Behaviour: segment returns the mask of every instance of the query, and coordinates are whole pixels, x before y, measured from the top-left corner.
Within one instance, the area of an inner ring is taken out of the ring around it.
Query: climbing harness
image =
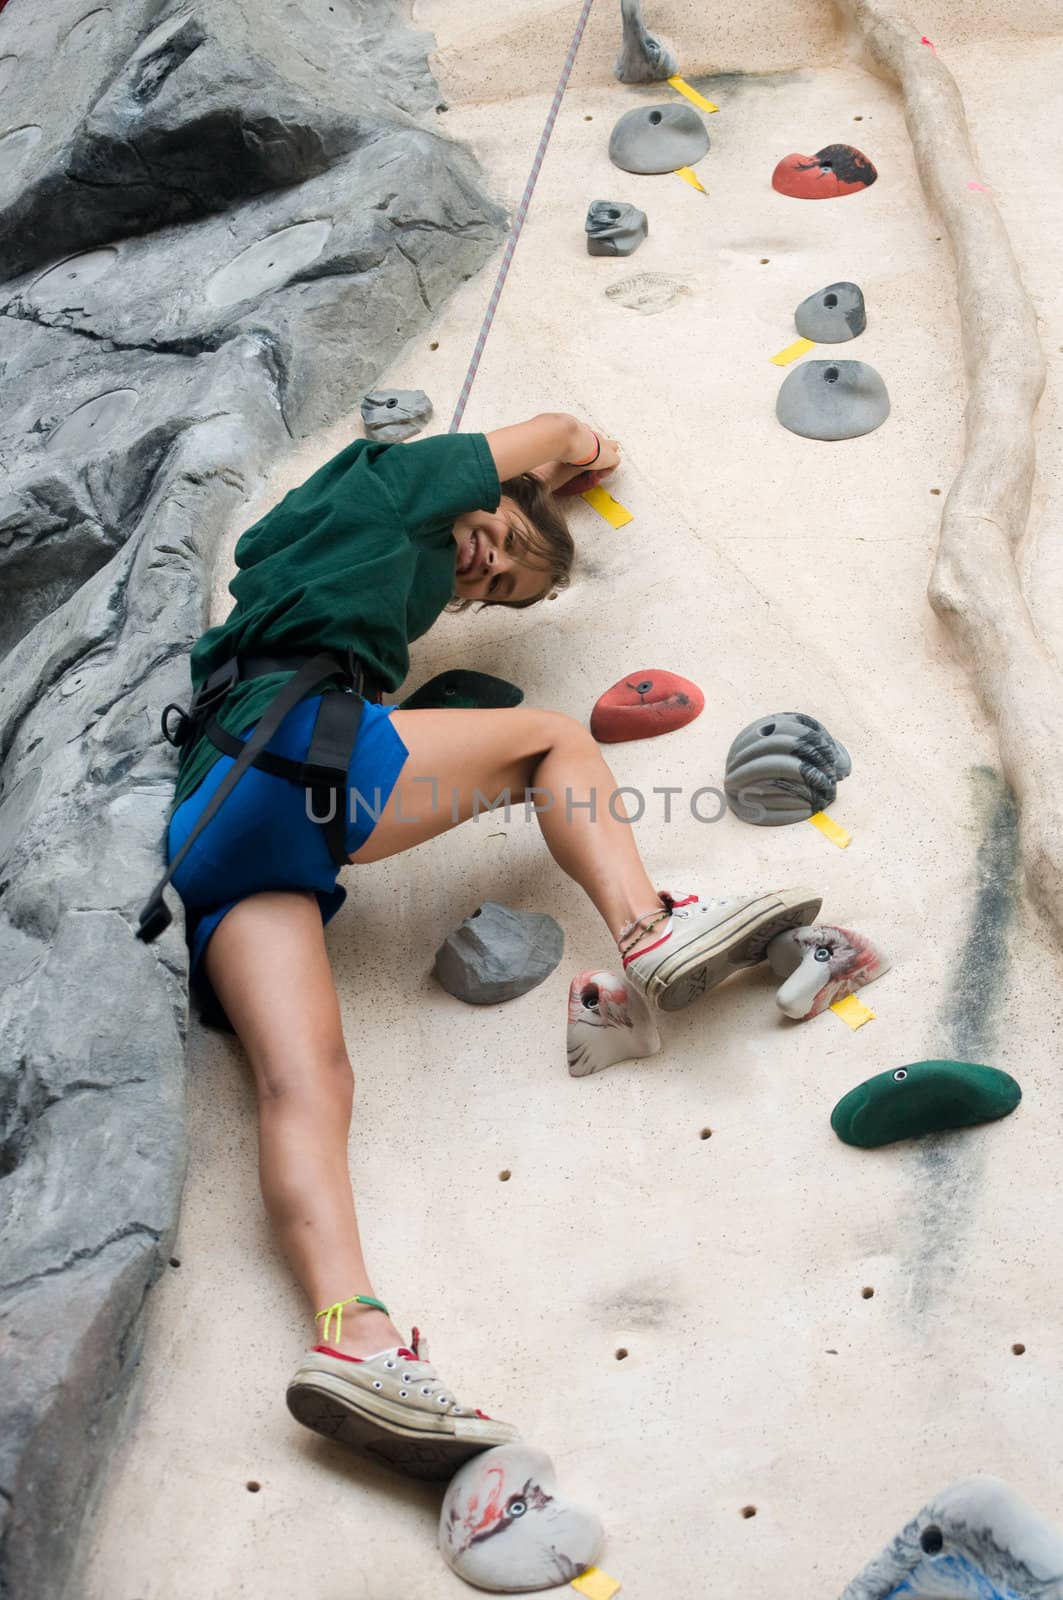
[[[366,699],[379,701],[379,688],[350,650],[344,660],[325,652],[311,656],[234,656],[213,671],[196,692],[187,712],[172,702],[162,712],[162,731],[167,740],[179,750],[204,735],[219,751],[236,758],[141,912],[136,937],[151,944],[173,920],[162,895],[199,834],[207,827],[246,771],[252,766],[306,788],[313,815],[320,821],[334,863],[346,866],[346,804],[348,773]],[[293,675],[275,695],[246,742],[222,727],[217,715],[230,691],[239,683],[285,670]],[[293,707],[323,684],[338,678],[340,687],[322,696],[305,762],[268,753],[265,748]]]
[[[501,263],[449,429],[450,434],[458,431],[518,241],[524,224],[546,151],[582,38],[593,0],[584,0],[578,21],[574,31],[521,200],[508,235]]]

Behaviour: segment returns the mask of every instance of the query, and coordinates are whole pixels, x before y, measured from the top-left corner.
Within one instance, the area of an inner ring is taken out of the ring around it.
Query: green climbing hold
[[[881,1073],[854,1088],[836,1104],[831,1116],[831,1127],[843,1142],[863,1148],[873,1148],[904,1139],[999,1119],[1013,1111],[1021,1099],[1021,1086],[1007,1072],[983,1065],[949,1060],[927,1060]]]
[[[401,703],[400,709],[493,709],[513,707],[520,704],[524,698],[522,690],[503,679],[471,670],[456,669],[438,675],[428,681]]]

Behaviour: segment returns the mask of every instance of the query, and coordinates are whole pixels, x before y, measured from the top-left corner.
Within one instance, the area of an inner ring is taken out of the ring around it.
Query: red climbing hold
[[[854,147],[847,145],[831,145],[819,151],[813,157],[797,154],[786,155],[777,165],[772,177],[772,186],[778,192],[796,198],[816,199],[838,197],[858,192],[876,182],[877,172],[870,160]]]
[[[606,470],[587,469],[554,491],[560,497],[572,497],[583,493],[590,489],[598,486],[606,475]]]
[[[669,671],[658,669],[646,669],[630,674],[615,684],[598,699],[592,712],[590,725],[593,736],[601,743],[613,743],[653,737],[679,729],[694,720],[704,708],[704,694],[694,683]]]

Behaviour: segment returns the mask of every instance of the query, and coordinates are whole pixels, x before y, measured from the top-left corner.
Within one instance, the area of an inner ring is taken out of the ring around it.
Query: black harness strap
[[[336,863],[345,863],[345,814],[347,770],[364,703],[361,695],[339,691],[324,694],[305,764],[262,753],[291,709],[325,680],[338,676],[347,677],[347,670],[331,655],[322,653],[303,661],[269,704],[246,743],[222,729],[213,716],[205,730],[212,742],[236,758],[141,912],[136,936],[147,944],[158,938],[172,920],[162,895],[199,834],[207,827],[246,771],[253,765],[305,784],[314,791],[315,814],[324,827],[329,847]],[[235,658],[210,677],[202,688],[172,741],[183,745],[200,724],[205,715],[219,705],[241,675]],[[292,666],[291,661],[279,663],[275,671]],[[169,706],[163,714],[164,733],[169,711]],[[338,702],[326,714],[328,702]]]

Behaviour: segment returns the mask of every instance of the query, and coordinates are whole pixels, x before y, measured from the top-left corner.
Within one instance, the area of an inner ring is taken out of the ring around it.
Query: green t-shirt
[[[229,586],[236,603],[225,622],[203,634],[191,653],[191,678],[196,688],[227,659],[238,654],[353,652],[389,693],[401,686],[409,667],[408,644],[427,631],[452,598],[457,548],[452,536],[453,521],[466,511],[498,509],[501,485],[483,434],[442,435],[408,444],[352,443],[242,535],[234,551],[238,572]],[[218,714],[223,728],[238,734],[256,722],[291,672],[271,674],[235,687]],[[197,786],[221,753],[202,737],[182,752],[174,805],[181,803]]]

